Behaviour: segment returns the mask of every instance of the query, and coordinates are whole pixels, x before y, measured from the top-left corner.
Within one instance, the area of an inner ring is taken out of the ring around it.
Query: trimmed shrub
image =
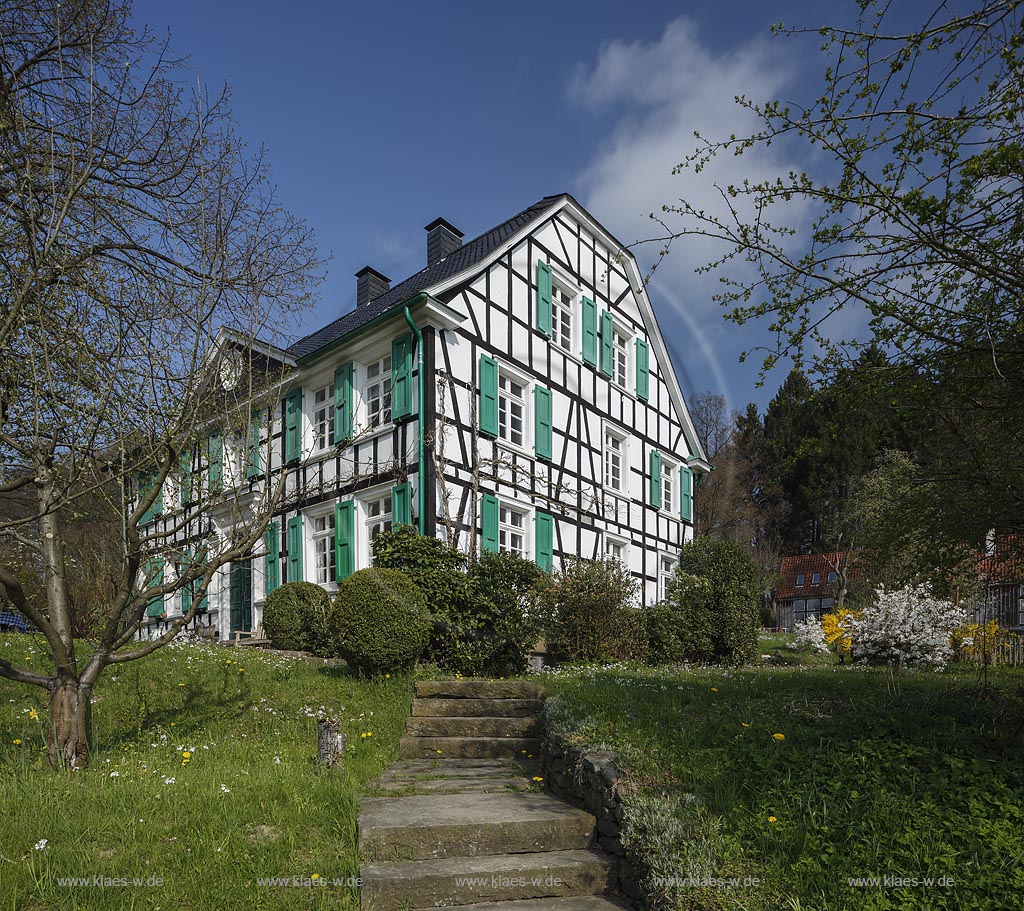
[[[645,614],[633,606],[637,601],[638,583],[622,563],[612,558],[597,560],[569,557],[564,559],[560,569],[537,589],[537,604],[540,615],[549,618],[546,625],[547,644],[557,657],[573,661],[615,660],[640,657],[646,650]]]
[[[706,663],[714,659],[714,625],[711,584],[708,580],[677,570],[669,584],[666,600],[646,609],[647,632],[649,647],[648,661],[652,664],[661,664],[691,662]]]
[[[263,610],[263,629],[275,649],[311,651],[319,655],[326,654],[326,620],[330,605],[330,597],[324,589],[310,582],[297,581],[283,584],[267,595]]]
[[[710,586],[711,654],[706,660],[713,663],[738,664],[750,662],[756,657],[759,625],[759,586],[757,568],[750,554],[736,542],[708,537],[700,537],[683,545],[677,572],[697,576],[707,581]],[[704,641],[702,633],[700,640],[702,650]]]
[[[485,554],[470,568],[466,556],[436,539],[419,535],[413,528],[401,527],[375,536],[374,545],[375,565],[406,572],[423,594],[433,618],[433,626],[425,658],[447,673],[502,676],[525,669],[527,652],[539,637],[528,593],[543,573],[531,562],[510,554]]]
[[[360,672],[371,674],[407,667],[413,664],[426,647],[431,629],[431,617],[421,592],[407,574],[397,570],[372,567],[355,573],[341,583],[328,617],[327,627],[336,653]]]

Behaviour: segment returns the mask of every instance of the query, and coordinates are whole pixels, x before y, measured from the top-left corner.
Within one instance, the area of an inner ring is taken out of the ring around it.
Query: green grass
[[[1024,890],[1024,724],[1024,669],[999,669],[992,677],[993,690],[981,692],[977,671],[958,667],[941,674],[906,672],[894,678],[886,669],[832,666],[719,669],[572,668],[547,675],[548,715],[584,746],[617,751],[629,778],[623,794],[632,819],[626,839],[647,858],[648,870],[661,877],[757,877],[761,882],[752,888],[680,885],[659,889],[661,907],[705,909],[992,909],[1018,907]],[[849,876],[953,877],[954,886],[851,887]]]
[[[0,846],[0,909],[250,909],[357,908],[359,890],[346,884],[313,884],[356,877],[355,819],[358,796],[394,758],[411,699],[411,679],[403,675],[361,682],[343,671],[253,650],[174,645],[140,662],[107,669],[96,691],[94,710],[97,750],[89,769],[71,774],[56,773],[45,765],[46,700],[43,691],[0,680],[0,807],[4,808]],[[340,719],[350,747],[343,768],[325,771],[316,765],[316,719],[321,713]],[[2,634],[0,653],[43,666],[42,639]],[[58,877],[162,878],[162,886],[61,886]],[[307,877],[308,887],[257,885],[261,877]]]

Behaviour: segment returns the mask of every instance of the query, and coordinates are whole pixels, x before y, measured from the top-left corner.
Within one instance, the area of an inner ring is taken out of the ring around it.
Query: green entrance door
[[[232,635],[238,631],[252,631],[252,611],[251,560],[232,562],[230,569],[230,631]]]

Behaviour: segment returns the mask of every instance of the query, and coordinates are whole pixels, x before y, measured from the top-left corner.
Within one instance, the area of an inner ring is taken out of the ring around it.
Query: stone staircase
[[[454,906],[460,911],[615,911],[623,906],[602,894],[612,886],[614,865],[606,854],[594,848],[595,818],[543,792],[535,781],[542,690],[534,683],[518,681],[454,680],[417,682],[412,712],[401,745],[401,758],[380,778],[377,797],[365,799],[358,819],[362,905],[365,911],[407,911]]]

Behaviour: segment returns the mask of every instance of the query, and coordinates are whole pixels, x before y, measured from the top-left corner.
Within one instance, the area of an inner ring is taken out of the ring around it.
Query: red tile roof
[[[776,592],[776,598],[782,600],[800,597],[819,597],[835,595],[836,581],[828,582],[829,573],[842,563],[843,552],[834,552],[826,554],[813,554],[783,557],[780,572],[780,579]],[[848,571],[851,581],[859,575],[856,565]],[[819,574],[819,584],[811,584],[815,573]],[[798,576],[804,576],[803,585],[797,586]]]

